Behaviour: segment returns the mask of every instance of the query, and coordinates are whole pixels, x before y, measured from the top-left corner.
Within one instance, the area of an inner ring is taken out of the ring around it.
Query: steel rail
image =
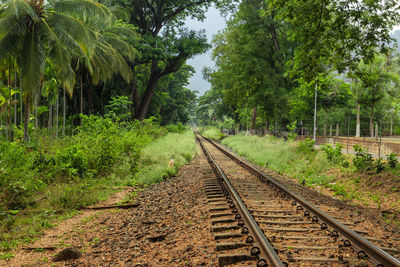
[[[243,218],[248,228],[250,235],[255,238],[255,240],[259,245],[261,247],[254,247],[251,249],[257,248],[260,250],[260,254],[253,255],[259,257],[257,264],[257,266],[272,266],[279,267],[288,266],[283,263],[270,243],[256,222],[239,195],[223,171],[218,165],[213,158],[198,136],[196,134],[196,137],[201,147],[209,162],[213,166],[213,170],[216,171],[217,176],[221,177],[223,181],[224,185],[232,199],[236,204],[239,214],[241,215],[239,219]],[[264,256],[267,259],[263,259],[260,255]],[[265,264],[259,264],[264,261]]]
[[[207,138],[202,136],[206,140],[208,141],[227,156],[235,161],[240,165],[258,177],[262,182],[271,184],[285,195],[285,197],[289,197],[299,203],[298,207],[304,208],[316,216],[321,220],[327,225],[329,225],[349,240],[351,246],[356,250],[359,258],[368,258],[368,260],[380,267],[384,266],[387,267],[400,267],[400,261],[389,254],[352,230],[321,210],[314,206],[309,202],[300,196],[292,192],[285,186],[256,168],[250,165],[243,160],[229,152],[224,148],[222,146]]]

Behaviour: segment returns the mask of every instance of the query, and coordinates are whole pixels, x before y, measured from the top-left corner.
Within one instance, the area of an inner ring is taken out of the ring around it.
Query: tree
[[[87,57],[98,36],[89,25],[83,22],[84,17],[93,20],[99,19],[105,22],[109,21],[110,13],[106,7],[90,0],[70,1],[61,1],[46,3],[42,0],[8,0],[2,8],[0,16],[0,60],[9,55],[15,55],[20,69],[22,81],[21,86],[24,92],[25,100],[24,141],[28,141],[28,126],[30,107],[32,96],[39,92],[45,59],[47,56],[53,62],[63,86],[70,92],[74,89],[75,75],[70,63],[71,59],[71,50],[76,51]]]
[[[371,108],[370,117],[370,136],[374,138],[374,129],[375,111],[377,103],[384,99],[385,95],[391,91],[393,91],[393,88],[398,88],[400,82],[400,78],[398,72],[394,65],[389,62],[387,57],[378,54],[370,64],[366,64],[363,62],[360,63],[356,71],[356,74],[361,84],[362,90],[360,93],[361,103],[363,103]],[[378,133],[375,133],[376,137]]]
[[[284,76],[285,70],[285,64],[294,45],[286,40],[285,25],[277,22],[270,16],[260,13],[259,10],[268,7],[263,0],[245,0],[239,6],[238,11],[228,23],[228,27],[217,35],[213,40],[215,47],[213,51],[213,58],[216,63],[216,69],[209,71],[208,77],[212,84],[214,90],[218,90],[223,97],[224,103],[237,107],[237,114],[247,114],[238,109],[252,109],[251,127],[254,134],[258,114],[264,114],[264,120],[268,125],[271,120],[279,120],[286,115],[278,111],[282,109],[287,101],[287,95],[293,86],[292,82]],[[240,116],[244,118],[248,116]]]
[[[157,85],[161,78],[171,73],[175,72],[185,63],[187,59],[204,52],[209,48],[205,35],[201,32],[190,31],[184,28],[184,22],[185,18],[190,17],[202,20],[208,7],[213,3],[220,7],[232,5],[232,1],[222,0],[145,0],[132,1],[122,0],[115,1],[122,6],[130,9],[130,22],[138,28],[138,31],[141,35],[141,43],[138,48],[142,55],[141,59],[132,62],[132,69],[142,65],[146,65],[148,73],[143,81],[144,89],[140,95],[136,80],[132,84],[132,100],[135,104],[135,118],[142,120],[146,116],[148,108],[157,87]]]

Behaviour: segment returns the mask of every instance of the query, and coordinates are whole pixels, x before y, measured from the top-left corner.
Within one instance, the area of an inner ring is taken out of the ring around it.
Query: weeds
[[[368,153],[364,148],[359,145],[355,145],[354,147],[353,145],[354,150],[356,153],[355,157],[353,159],[353,164],[355,167],[357,171],[361,171],[370,170],[374,167],[374,161],[372,155],[373,154]]]
[[[396,168],[398,164],[398,161],[397,157],[399,155],[393,152],[390,154],[386,155],[388,163],[388,166],[391,168]]]
[[[342,151],[343,146],[339,143],[337,144],[336,145],[334,149],[331,144],[326,144],[322,146],[321,145],[321,150],[325,152],[325,155],[328,160],[337,164],[342,162],[344,158]]]
[[[221,133],[219,129],[213,126],[207,126],[200,130],[200,133],[205,137],[215,141],[219,141],[223,139],[225,136],[225,135]]]
[[[279,173],[290,175],[296,178],[300,181],[304,180],[308,184],[325,184],[332,181],[333,178],[323,174],[332,164],[319,154],[319,152],[313,149],[313,141],[309,140],[303,141],[298,143],[290,140],[286,142],[280,139],[272,138],[268,136],[264,137],[252,136],[246,136],[242,133],[234,136],[230,136],[222,140],[222,144],[226,145],[241,156],[245,157],[250,161],[260,166],[265,166],[268,162],[268,168],[272,169]]]
[[[308,138],[303,141],[301,141],[299,142],[297,147],[296,148],[297,152],[307,154],[305,155],[314,154],[312,153],[316,152],[313,147],[315,143],[315,141],[310,139],[311,138]]]

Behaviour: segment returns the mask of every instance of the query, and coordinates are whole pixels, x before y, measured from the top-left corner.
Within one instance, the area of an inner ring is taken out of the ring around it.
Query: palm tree
[[[116,74],[119,73],[127,83],[130,83],[132,76],[132,71],[127,62],[128,61],[132,62],[137,55],[138,52],[132,44],[137,43],[139,36],[131,25],[127,24],[126,18],[122,17],[117,13],[113,13],[115,20],[110,24],[106,26],[96,25],[99,30],[99,37],[96,42],[95,47],[90,58],[86,57],[79,57],[77,66],[80,77],[80,113],[83,113],[83,92],[82,77],[83,69],[86,69],[90,74],[92,83],[96,85],[101,82],[109,80]],[[116,11],[120,12],[121,8]]]
[[[24,127],[24,141],[29,141],[28,127],[30,107],[32,96],[39,92],[45,59],[48,57],[54,64],[59,78],[62,82],[62,86],[71,94],[75,83],[75,74],[70,64],[72,55],[77,53],[86,58],[92,58],[92,54],[100,36],[91,25],[110,25],[112,21],[112,15],[109,9],[99,3],[89,0],[63,0],[44,3],[44,0],[9,0],[2,5],[0,12],[0,60],[10,55],[14,55],[20,68],[21,80],[21,87],[24,93],[25,110]]]

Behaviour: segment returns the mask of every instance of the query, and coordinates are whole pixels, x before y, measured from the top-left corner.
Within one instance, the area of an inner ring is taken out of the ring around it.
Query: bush
[[[302,153],[307,154],[311,154],[315,152],[314,148],[313,148],[315,141],[310,139],[311,138],[308,138],[303,141],[301,141],[299,142],[297,148],[296,146],[296,151]]]
[[[203,136],[210,139],[214,141],[219,141],[225,137],[225,135],[221,133],[221,132],[218,128],[211,126],[207,126],[200,131]]]
[[[391,154],[387,155],[386,155],[389,167],[392,168],[396,168],[398,164],[398,160],[397,157],[399,155],[393,152]]]
[[[372,154],[368,153],[364,148],[359,145],[354,145],[353,147],[356,153],[356,155],[353,159],[353,164],[356,168],[357,171],[361,171],[370,170],[373,168],[374,168],[374,160],[372,156]]]
[[[377,173],[378,173],[382,172],[385,168],[385,164],[383,163],[381,158],[379,158],[376,162],[374,168],[375,166],[376,172]]]
[[[186,129],[186,128],[183,124],[179,122],[178,124],[170,124],[166,126],[166,129],[169,131],[167,132],[178,133],[183,133]]]
[[[342,162],[343,161],[343,157],[342,150],[343,146],[340,143],[336,144],[335,148],[333,148],[333,146],[329,144],[324,144],[326,145],[321,146],[321,150],[325,152],[325,156],[328,160],[337,164]]]

